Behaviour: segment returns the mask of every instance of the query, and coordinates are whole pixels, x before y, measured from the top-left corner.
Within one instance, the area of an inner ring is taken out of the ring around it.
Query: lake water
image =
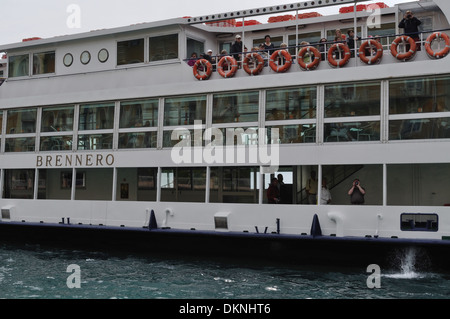
[[[362,269],[292,265],[270,265],[232,260],[214,260],[201,257],[189,257],[132,255],[94,251],[68,250],[42,247],[38,245],[1,244],[0,249],[0,298],[13,299],[185,299],[199,300],[204,299],[270,299],[274,300],[291,299],[443,299],[450,298],[450,274],[421,272],[414,267],[414,254],[405,257],[397,270],[381,270],[380,276],[372,283],[378,283],[376,288],[368,288],[368,279],[372,272]]]

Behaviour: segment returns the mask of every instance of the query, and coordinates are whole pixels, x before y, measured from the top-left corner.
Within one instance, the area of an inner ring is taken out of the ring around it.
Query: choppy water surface
[[[22,246],[0,245],[0,298],[15,299],[161,299],[326,299],[421,298],[450,298],[450,274],[421,272],[416,270],[410,256],[403,258],[397,270],[381,270],[380,288],[368,289],[367,280],[371,274],[365,269],[356,269],[328,267],[264,265],[264,264],[239,262],[234,260],[207,260],[193,257],[176,258],[172,256],[154,256],[120,255],[103,252],[91,252],[42,248],[38,246]],[[70,265],[78,267],[78,274]],[[81,288],[68,288],[77,285]]]

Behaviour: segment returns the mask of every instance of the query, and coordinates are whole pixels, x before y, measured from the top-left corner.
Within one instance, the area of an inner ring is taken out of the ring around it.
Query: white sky
[[[194,16],[209,15],[233,11],[285,4],[298,3],[294,0],[253,0],[249,1],[235,0],[208,0],[204,1],[184,0],[102,0],[1,0],[0,5],[2,13],[2,31],[0,35],[0,44],[6,44],[20,42],[25,38],[38,37],[44,38],[86,32],[93,30],[105,29],[186,16]],[[382,2],[391,7],[398,3],[410,2],[415,0],[379,0],[375,1],[365,1],[364,4]],[[335,6],[324,9],[312,9],[303,12],[318,11],[324,14],[337,14],[340,10]],[[79,17],[75,20],[71,18]]]

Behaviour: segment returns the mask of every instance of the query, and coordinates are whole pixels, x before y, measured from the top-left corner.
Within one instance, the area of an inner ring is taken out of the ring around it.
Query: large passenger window
[[[51,52],[37,53],[33,54],[33,75],[45,74],[50,73],[55,73],[55,53],[56,52],[52,51]]]
[[[30,68],[29,63],[29,54],[23,54],[25,55],[9,56],[8,59],[8,77],[12,78],[13,77],[28,76],[30,71],[29,68]]]
[[[181,167],[177,168],[163,168],[161,176],[161,201],[188,202],[205,202],[206,176],[206,168],[189,168]]]
[[[140,63],[144,63],[144,39],[132,39],[134,40],[121,41],[117,43],[117,65],[122,65]]]
[[[3,198],[12,199],[33,199],[34,195],[34,191],[35,169],[5,169],[4,172],[4,179]]]
[[[7,123],[7,134],[36,133],[36,128],[37,108],[29,108],[31,109],[15,110],[8,110]]]
[[[228,93],[220,94],[215,94],[213,98],[213,124],[222,123],[245,122],[258,122],[259,106],[259,91],[253,91],[251,92]]]
[[[313,87],[305,87],[285,89],[271,90],[267,91],[266,98],[266,121],[303,119],[311,119],[316,117],[317,97],[317,89],[314,85]]]
[[[106,104],[100,104],[84,105],[80,106],[79,125],[79,130],[92,130],[113,129],[114,119],[114,103],[110,103]]]
[[[380,105],[381,95],[381,86],[379,81],[374,83],[369,83],[355,84],[357,83],[331,85],[325,87],[325,118],[340,117],[367,116],[380,115],[381,109]]]
[[[258,187],[259,173],[259,167],[216,167],[211,169],[210,180],[210,202],[229,203],[259,203],[259,191]]]
[[[149,37],[149,62],[157,61],[174,59],[178,59],[178,34],[169,35],[154,37]]]
[[[194,125],[196,120],[202,121],[204,124],[206,120],[206,96],[191,96],[189,97],[183,97],[169,98],[165,99],[164,112],[164,126],[173,126]]]
[[[450,187],[450,164],[402,164],[394,165],[392,164],[387,166],[387,205],[414,206],[441,206],[448,205],[450,201],[448,190]]]

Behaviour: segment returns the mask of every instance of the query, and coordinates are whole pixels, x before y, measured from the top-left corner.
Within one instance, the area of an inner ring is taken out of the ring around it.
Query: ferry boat
[[[57,244],[78,243],[94,247],[99,244],[114,249],[199,253],[303,262],[331,262],[335,256],[348,263],[385,264],[392,261],[396,252],[411,247],[423,253],[420,259],[434,265],[448,263],[450,246],[450,92],[449,28],[450,2],[442,0],[406,2],[389,7],[383,3],[347,0],[309,1],[194,17],[186,17],[45,39],[31,38],[23,42],[0,46],[8,57],[0,90],[1,238]],[[421,21],[417,32],[409,33],[400,26],[403,19]],[[327,15],[316,12],[320,9],[339,5],[339,12]]]

